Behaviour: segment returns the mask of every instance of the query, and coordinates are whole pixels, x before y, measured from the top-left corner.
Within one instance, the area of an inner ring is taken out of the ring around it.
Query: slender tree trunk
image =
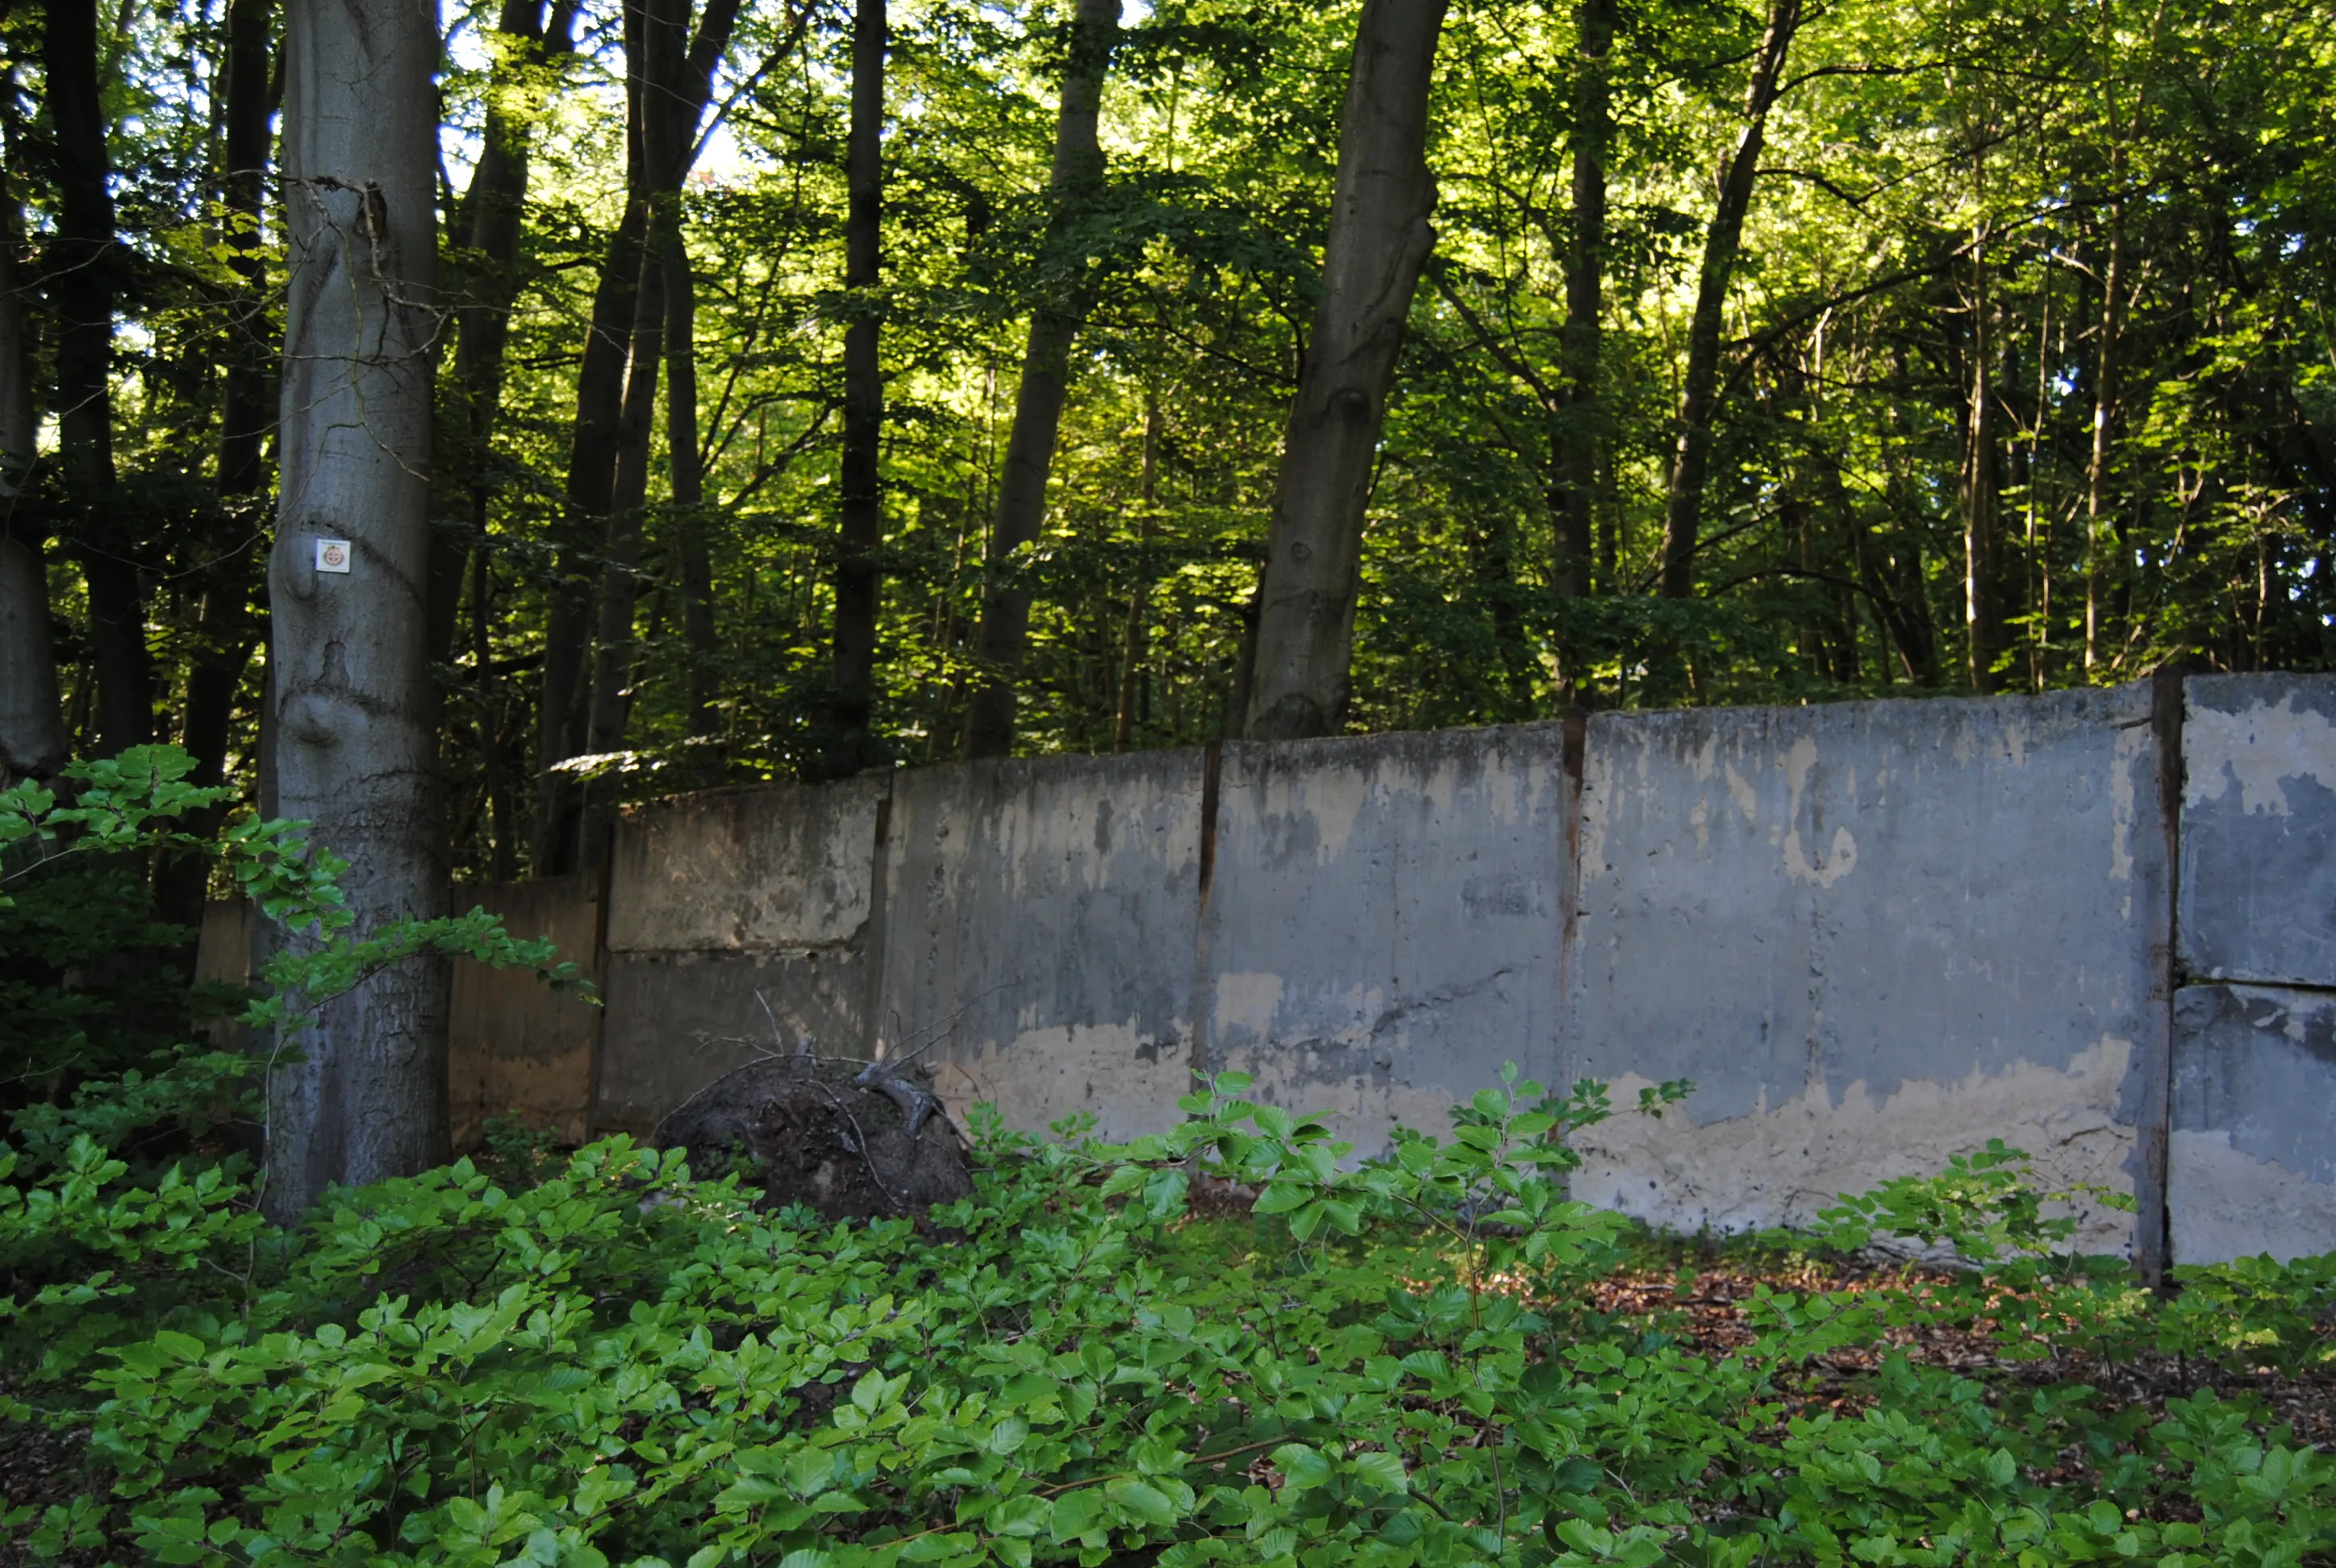
[[[47,8],[44,45],[47,98],[54,135],[58,219],[48,255],[49,293],[57,320],[55,355],[59,439],[65,476],[83,508],[75,542],[87,589],[92,662],[98,675],[97,750],[109,755],[152,736],[152,662],[146,641],[144,598],[135,564],[138,544],[110,502],[116,477],[111,434],[111,378],[115,277],[120,267],[102,110],[97,9],[93,0],[57,0]]]
[[[484,549],[492,486],[489,470],[513,305],[522,284],[518,264],[535,127],[530,79],[571,50],[577,0],[555,0],[547,17],[544,0],[505,0],[496,24],[497,54],[489,78],[479,160],[453,224],[462,247],[448,291],[453,297],[455,338],[451,450],[440,453],[440,468],[470,502],[472,541],[442,525],[433,535],[431,640],[435,659],[453,657],[468,555]],[[488,696],[483,685],[475,695],[482,702]]]
[[[628,62],[628,207],[605,259],[581,365],[555,588],[550,597],[539,729],[540,774],[533,862],[540,875],[575,869],[580,852],[580,796],[557,765],[586,749],[591,706],[591,633],[597,622],[590,561],[611,513],[618,444],[645,261],[653,252],[651,225],[658,196],[679,192],[710,91],[712,76],[734,29],[741,0],[710,0],[677,72],[656,78],[667,83],[664,91],[644,93],[649,21],[644,4],[634,0],[625,6]],[[662,136],[646,124],[653,114],[674,128]],[[651,141],[668,150],[662,160],[652,155]]]
[[[283,158],[290,269],[279,442],[280,500],[271,571],[277,810],[315,823],[314,840],[351,862],[341,881],[361,931],[401,917],[443,914],[448,896],[443,806],[437,772],[437,706],[426,637],[438,107],[432,77],[441,54],[435,6],[402,0],[293,0],[287,14]],[[288,1039],[270,1080],[266,1207],[281,1222],[296,1217],[331,1183],[360,1183],[421,1169],[447,1157],[446,970],[440,961],[404,964],[320,1008],[314,1027]],[[316,570],[318,540],[350,541],[347,573]]]
[[[274,0],[229,0],[222,193],[229,223],[229,268],[238,280],[229,336],[217,486],[222,496],[251,496],[264,488],[264,436],[276,414],[271,398],[273,336],[270,328],[261,224],[271,136],[271,31]]]
[[[676,530],[685,643],[688,650],[688,730],[694,738],[710,737],[717,731],[715,663],[718,648],[710,560],[706,535],[695,349],[695,275],[682,234],[676,229],[666,233],[658,258],[666,294],[667,428],[667,460]]]
[[[1156,391],[1147,386],[1145,393],[1145,419],[1141,473],[1141,511],[1138,524],[1139,575],[1132,586],[1121,653],[1113,751],[1124,754],[1131,747],[1136,718],[1136,682],[1141,662],[1149,585],[1148,564],[1142,558],[1152,541],[1156,518],[1157,469],[1165,421]]]
[[[23,223],[16,189],[15,125],[7,125],[7,165],[0,170],[0,788],[24,776],[51,776],[67,761],[70,746],[60,700],[52,639],[43,539],[18,513],[14,502],[34,461],[37,418],[22,266]],[[9,113],[17,89],[12,70],[0,76],[0,114]]]
[[[1669,485],[1660,591],[1664,597],[1680,599],[1691,595],[1718,384],[1725,309],[1765,143],[1767,120],[1779,92],[1785,62],[1801,19],[1801,0],[1775,0],[1757,53],[1745,102],[1746,124],[1720,174],[1718,199],[1699,269],[1698,298],[1690,325],[1677,436]]]
[[[1994,666],[2003,646],[2004,616],[2001,601],[2000,521],[2000,472],[1991,359],[1994,349],[1993,300],[1983,236],[1974,245],[1971,384],[1966,421],[1963,489],[1967,671],[1973,690],[1984,694],[1996,692],[2000,682]]]
[[[877,553],[883,542],[880,468],[883,415],[877,292],[881,285],[884,69],[887,43],[886,0],[857,0],[853,24],[852,93],[847,161],[846,290],[852,309],[843,344],[844,402],[841,462],[839,552],[834,581],[833,689],[824,772],[831,777],[846,777],[875,761],[871,726],[875,694],[875,659],[881,588]]]
[[[1416,286],[1436,238],[1430,221],[1436,189],[1426,160],[1428,96],[1445,0],[1364,0],[1341,121],[1338,163],[1318,307],[1288,420],[1261,583],[1245,731],[1252,738],[1289,738],[1331,734],[1341,723],[1348,699],[1360,548],[1384,412]]]
[[[230,0],[228,16],[222,190],[230,269],[238,279],[226,340],[221,423],[216,481],[219,495],[230,502],[256,497],[266,488],[265,438],[272,421],[272,340],[261,226],[270,142],[273,0]],[[221,783],[237,696],[258,632],[249,610],[255,560],[243,550],[232,550],[207,575],[195,648],[190,663],[181,743],[197,761],[190,782],[208,787]],[[200,920],[206,865],[190,859],[164,891],[164,918],[190,924]],[[208,833],[224,817],[224,805],[200,812],[188,824],[192,832]]]
[[[1602,267],[1607,241],[1607,158],[1611,134],[1609,63],[1618,0],[1582,0],[1577,8],[1578,61],[1572,152],[1572,229],[1565,273],[1567,315],[1560,338],[1566,401],[1556,435],[1558,482],[1552,511],[1558,524],[1555,588],[1562,595],[1590,592],[1595,542],[1594,525],[1602,429],[1599,394],[1601,352]]]
[[[613,454],[622,411],[648,224],[647,176],[641,144],[641,6],[630,2],[624,6],[628,70],[628,203],[603,262],[578,375],[576,409],[555,568],[546,616],[546,644],[539,706],[539,779],[536,829],[531,856],[536,875],[554,875],[575,870],[579,863],[579,791],[558,765],[584,752],[591,663],[595,533],[607,526],[615,479]]]
[[[1070,352],[1089,303],[1084,287],[1075,278],[1034,310],[992,526],[988,561],[991,571],[977,646],[988,671],[968,698],[964,749],[969,758],[1001,756],[1010,753],[1015,733],[1017,677],[1027,639],[1032,595],[1006,579],[1017,552],[1037,538],[1044,521],[1046,489],[1068,384]],[[1060,245],[1076,209],[1101,185],[1104,163],[1097,131],[1103,84],[1118,38],[1121,0],[1079,0],[1062,87],[1050,180],[1055,216],[1049,239]]]
[[[2124,203],[2121,196],[2113,200],[2109,210],[2107,252],[2102,270],[2102,291],[2086,501],[2084,667],[2088,674],[2102,662],[2101,640],[2105,633],[2104,599],[2114,529],[2108,489],[2111,471],[2111,433],[2117,408],[2117,346],[2122,328],[2122,302],[2125,241]],[[2120,146],[2115,175],[2121,186],[2124,161]]]
[[[630,706],[629,695],[648,464],[662,351],[666,295],[660,268],[653,255],[647,260],[639,287],[628,377],[618,430],[615,478],[605,541],[587,746],[593,755],[620,749]]]

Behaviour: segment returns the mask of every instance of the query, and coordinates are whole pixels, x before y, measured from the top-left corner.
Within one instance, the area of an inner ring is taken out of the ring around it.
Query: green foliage
[[[758,1213],[735,1181],[696,1181],[676,1158],[612,1138],[556,1161],[525,1139],[503,1138],[497,1178],[471,1163],[336,1196],[293,1238],[258,1249],[231,1182],[185,1181],[105,1208],[103,1153],[83,1148],[67,1177],[0,1207],[11,1241],[105,1231],[119,1256],[181,1259],[190,1288],[116,1324],[38,1417],[85,1430],[100,1483],[87,1496],[6,1516],[36,1560],[75,1550],[187,1563],[1028,1564],[1489,1565],[2095,1563],[2297,1564],[2336,1548],[2336,1470],[2248,1399],[2200,1393],[2153,1411],[2112,1408],[2082,1385],[1987,1385],[1886,1349],[1892,1332],[1921,1318],[1988,1311],[1994,1285],[1761,1294],[1749,1345],[1719,1359],[1686,1353],[1653,1324],[1584,1312],[1585,1288],[1635,1247],[1621,1221],[1563,1197],[1564,1133],[1604,1113],[1595,1085],[1555,1100],[1514,1072],[1456,1110],[1448,1140],[1405,1132],[1387,1159],[1354,1164],[1320,1120],[1254,1101],[1234,1074],[1186,1098],[1179,1126],[1114,1147],[1072,1123],[1041,1142],[977,1114],[978,1193],[920,1223],[823,1224],[804,1213]],[[1994,1151],[1950,1174],[1957,1195],[1851,1204],[1877,1233],[2023,1235],[2028,1205],[1996,1178],[2016,1168]],[[2056,1318],[2189,1345],[2221,1330],[2090,1281],[2035,1281]],[[2281,1347],[2301,1348],[2332,1269],[2262,1264],[2227,1272]],[[1862,1346],[1884,1349],[1856,1409],[1805,1403],[1801,1390],[1821,1359]],[[1254,1188],[1260,1214],[1246,1228],[1187,1217],[1188,1184],[1202,1174]],[[94,1301],[119,1288],[102,1270],[77,1287]]]
[[[264,1135],[263,1078],[291,1050],[318,1007],[392,965],[428,953],[532,968],[555,987],[583,983],[547,940],[518,941],[485,911],[357,929],[336,879],[346,863],[305,838],[306,823],[242,819],[207,835],[187,830],[188,814],[232,793],[186,784],[194,761],[177,746],[153,745],[66,767],[67,794],[25,780],[0,793],[0,959],[9,960],[0,998],[13,1018],[48,1026],[26,1036],[32,1088],[7,1105],[8,1139],[0,1144],[0,1262],[16,1293],[0,1317],[0,1341],[45,1379],[74,1372],[98,1347],[204,1294],[192,1275],[248,1280],[265,1235],[256,1208],[261,1179],[233,1144],[236,1122]],[[84,979],[123,950],[102,920],[74,907],[88,892],[87,869],[125,879],[135,901],[150,900],[145,868],[175,855],[200,856],[289,938],[261,965],[262,988],[239,998],[231,1017],[266,1045],[258,1052],[211,1049],[187,1039],[186,979],[171,969],[138,995],[169,1000],[142,1033],[90,1027],[109,1015]]]

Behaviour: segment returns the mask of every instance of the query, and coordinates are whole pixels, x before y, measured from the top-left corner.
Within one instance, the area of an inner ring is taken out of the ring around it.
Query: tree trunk
[[[556,765],[586,747],[590,707],[590,633],[596,622],[590,561],[612,509],[619,421],[623,416],[640,284],[650,250],[653,208],[659,194],[679,191],[710,92],[712,76],[735,26],[741,0],[710,0],[676,74],[657,78],[671,84],[662,93],[643,93],[650,19],[638,0],[625,6],[628,61],[628,205],[603,266],[578,384],[577,405],[555,587],[550,604],[539,734],[540,774],[533,860],[538,875],[575,870],[581,849],[579,793]],[[674,129],[662,136],[646,124],[651,114]],[[668,149],[663,159],[651,156],[651,141]]]
[[[341,881],[361,932],[402,917],[440,916],[449,898],[437,764],[437,707],[426,639],[438,107],[432,76],[441,54],[435,7],[386,0],[292,0],[287,17],[283,157],[290,268],[279,441],[280,499],[271,573],[277,810],[314,823],[314,841],[351,862]],[[320,1008],[314,1027],[287,1039],[269,1084],[267,1210],[281,1222],[295,1218],[331,1183],[360,1183],[417,1171],[447,1157],[446,973],[443,962],[411,961]],[[320,539],[348,540],[350,570],[339,575],[316,570]]]
[[[2087,474],[2087,528],[2084,563],[2086,588],[2084,666],[2089,675],[2101,659],[2100,642],[2104,633],[2103,597],[2106,585],[2105,559],[2111,555],[2104,537],[2113,533],[2108,489],[2111,463],[2111,428],[2117,407],[2117,350],[2121,331],[2125,228],[2122,196],[2112,200],[2109,216],[2107,253],[2103,268],[2091,437]],[[2115,177],[2122,184],[2124,162],[2120,145]]]
[[[658,260],[667,298],[666,329],[667,461],[677,539],[685,642],[689,653],[687,729],[695,739],[715,734],[717,639],[710,560],[705,531],[703,482],[697,409],[697,375],[695,354],[695,276],[682,235],[677,229],[665,234]]]
[[[853,25],[851,111],[847,159],[846,289],[851,313],[843,344],[844,394],[838,563],[834,581],[833,686],[823,771],[830,777],[847,777],[875,762],[871,727],[875,693],[875,656],[881,588],[877,552],[883,542],[880,470],[883,403],[876,292],[880,287],[882,190],[881,140],[887,28],[886,0],[857,0]]]
[[[544,0],[505,0],[495,28],[500,42],[489,79],[480,156],[454,223],[462,248],[449,291],[454,297],[453,450],[440,453],[439,465],[470,502],[472,541],[443,526],[433,532],[432,585],[433,658],[453,658],[468,553],[483,549],[492,491],[491,452],[502,382],[511,311],[521,286],[518,260],[535,125],[528,108],[530,76],[572,50],[576,0],[555,0],[547,21]]]
[[[271,131],[271,21],[274,0],[229,0],[227,26],[223,200],[228,218],[229,267],[238,279],[227,346],[217,489],[224,496],[254,495],[264,486],[264,440],[274,413],[270,399],[272,336],[268,324],[265,256],[260,231]]]
[[[116,477],[111,436],[111,382],[114,280],[121,263],[110,194],[95,0],[58,0],[47,8],[44,47],[47,97],[54,134],[58,217],[45,268],[56,321],[55,370],[60,446],[65,476],[83,509],[74,543],[88,592],[92,655],[98,677],[97,751],[109,755],[152,736],[152,665],[146,640],[144,599],[135,564],[138,544],[110,502]]]
[[[987,589],[977,648],[988,669],[968,699],[964,750],[968,758],[1001,756],[1010,753],[1016,726],[1017,679],[1027,639],[1032,595],[1003,579],[1017,551],[1037,539],[1043,524],[1047,483],[1068,384],[1070,352],[1090,301],[1076,277],[1034,310],[991,532],[988,561],[993,579]],[[1118,39],[1121,0],[1079,0],[1062,88],[1050,179],[1050,248],[1059,253],[1076,208],[1101,185],[1104,167],[1097,130],[1104,80]]]
[[[24,776],[48,777],[63,765],[71,750],[58,693],[43,549],[44,541],[17,512],[13,502],[34,460],[37,418],[20,262],[23,228],[12,166],[0,173],[0,788]],[[0,89],[13,101],[16,87],[11,72],[0,77]]]
[[[1684,599],[1692,593],[1702,503],[1708,466],[1712,419],[1716,411],[1725,308],[1764,146],[1767,119],[1780,89],[1783,67],[1801,18],[1801,0],[1775,0],[1757,51],[1745,102],[1746,124],[1720,174],[1718,199],[1701,263],[1669,488],[1660,592],[1666,598]]]
[[[595,755],[620,749],[629,710],[629,692],[648,463],[663,344],[665,292],[661,270],[653,254],[646,261],[639,287],[628,383],[618,427],[615,476],[602,558],[605,563],[599,592],[595,658],[587,735],[588,751]]]
[[[1999,564],[2000,476],[1990,359],[1993,350],[1992,297],[1983,236],[1974,245],[1971,385],[1966,417],[1963,485],[1967,671],[1973,691],[1991,695],[2000,684],[1994,663],[2003,646],[2004,621]]]
[[[1141,511],[1138,525],[1138,576],[1132,586],[1121,653],[1113,751],[1123,754],[1131,748],[1136,719],[1136,681],[1141,660],[1148,593],[1148,562],[1143,559],[1152,541],[1156,517],[1158,457],[1164,431],[1164,418],[1156,390],[1147,386],[1145,393],[1145,419],[1141,473]]]
[[[1602,266],[1607,240],[1607,156],[1612,132],[1608,64],[1616,19],[1616,0],[1582,0],[1577,8],[1578,70],[1572,152],[1572,230],[1565,269],[1566,317],[1560,339],[1566,402],[1556,436],[1558,482],[1552,511],[1558,526],[1554,585],[1562,595],[1584,595],[1591,589],[1602,416],[1598,399],[1601,353]]]
[[[254,497],[266,488],[265,438],[275,415],[270,398],[273,347],[261,225],[271,134],[272,0],[231,0],[229,7],[222,189],[230,268],[238,279],[226,340],[220,437],[215,486],[223,500]],[[182,744],[197,761],[190,782],[207,786],[222,783],[234,706],[257,635],[250,610],[252,563],[247,551],[236,549],[207,573],[196,647],[189,668]],[[199,918],[201,886],[198,879],[165,918]],[[206,833],[223,816],[224,807],[209,808],[189,825]]]
[[[1429,221],[1436,190],[1425,157],[1429,88],[1445,0],[1364,0],[1342,116],[1338,163],[1318,307],[1288,420],[1260,594],[1260,612],[1246,713],[1247,734],[1255,739],[1329,735],[1339,726],[1347,704],[1361,539],[1385,408],[1415,288],[1436,237]]]

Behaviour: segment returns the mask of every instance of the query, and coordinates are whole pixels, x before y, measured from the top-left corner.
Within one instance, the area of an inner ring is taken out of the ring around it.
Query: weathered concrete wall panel
[[[1804,1221],[1842,1190],[1942,1165],[1947,1156],[1997,1135],[2031,1150],[2048,1177],[2124,1186],[2132,1138],[2127,1066],[2164,1015],[2150,1005],[2150,934],[2166,929],[2164,839],[2155,829],[2155,756],[2146,686],[2040,697],[1596,716],[1590,723],[1582,804],[1579,925],[1571,963],[1568,1073],[1613,1080],[1621,1105],[1646,1082],[1692,1077],[1697,1094],[1659,1124],[1627,1116],[1588,1135],[1577,1194],[1669,1224],[1736,1228]],[[2123,1226],[2104,1219],[2097,1245]]]
[[[602,1011],[575,993],[552,991],[530,969],[492,969],[472,961],[454,964],[450,1012],[450,1109],[456,1148],[475,1148],[488,1117],[513,1115],[532,1128],[551,1130],[569,1142],[581,1142],[589,1134]],[[501,917],[511,935],[527,940],[550,938],[564,961],[576,962],[596,982],[599,915],[598,879],[573,876],[533,881],[456,886],[453,901],[457,910],[478,906]]]
[[[2212,985],[2185,988],[2176,999],[2174,1093],[2167,1193],[2177,1263],[2201,1263],[2266,1252],[2282,1260],[2336,1249],[2336,994],[2270,987]]]
[[[1228,745],[1223,751],[1213,875],[1203,919],[1197,1006],[1206,1025],[1205,1057],[1212,1069],[1251,1072],[1260,1096],[1295,1109],[1337,1113],[1340,1135],[1374,1154],[1397,1120],[1444,1136],[1451,1104],[1494,1082],[1505,1060],[1547,1083],[1558,1064],[1559,951],[1569,877],[1563,726],[1533,726],[1272,745]]]
[[[2336,676],[2244,676],[2193,677],[2186,683],[2180,936],[2182,969],[2194,978],[2336,986]]]
[[[887,781],[875,776],[829,786],[781,785],[707,793],[651,803],[627,813],[616,833],[608,943],[612,951],[750,951],[828,945],[850,940],[868,920],[876,814]]]
[[[623,1132],[646,1137],[664,1115],[719,1076],[764,1055],[794,1053],[807,1041],[817,1054],[856,1055],[863,1036],[868,973],[862,959],[850,949],[834,947],[748,952],[611,953],[605,986],[607,1017],[603,1062],[593,1122],[596,1135]]]
[[[1056,758],[935,768],[895,775],[883,879],[880,1032],[891,1050],[915,1049],[931,1037],[937,1088],[956,1113],[976,1100],[994,1100],[1010,1124],[1033,1129],[1083,1110],[1095,1113],[1105,1136],[1126,1137],[1173,1123],[1175,1096],[1187,1091],[1191,1054],[1188,1015],[1201,840],[1202,753],[1171,751],[1114,758]]]

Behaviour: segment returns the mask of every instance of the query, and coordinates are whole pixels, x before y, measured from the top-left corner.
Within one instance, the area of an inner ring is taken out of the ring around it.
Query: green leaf
[[[1106,1495],[1129,1515],[1145,1524],[1164,1529],[1175,1523],[1176,1510],[1167,1496],[1150,1484],[1138,1480],[1117,1480],[1105,1485]]]
[[[1368,1484],[1382,1491],[1405,1493],[1408,1486],[1408,1475],[1401,1458],[1397,1454],[1383,1451],[1373,1451],[1356,1456],[1351,1463],[1354,1472]]]
[[[1313,1489],[1329,1485],[1333,1478],[1333,1469],[1329,1460],[1316,1449],[1306,1445],[1292,1443],[1280,1446],[1272,1451],[1271,1460],[1289,1485],[1300,1490]]]

